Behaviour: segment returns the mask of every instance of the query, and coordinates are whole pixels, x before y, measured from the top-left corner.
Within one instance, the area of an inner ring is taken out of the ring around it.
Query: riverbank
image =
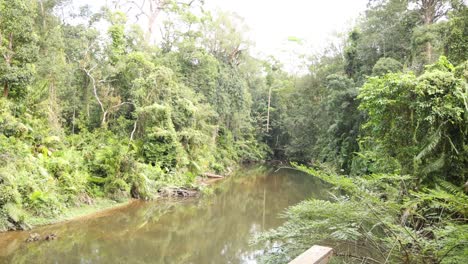
[[[28,219],[29,231],[42,226],[51,225],[72,221],[89,219],[102,217],[110,215],[119,210],[123,210],[127,207],[131,206],[134,203],[143,200],[130,198],[120,201],[116,201],[109,198],[94,198],[88,203],[81,203],[74,207],[66,208],[61,214],[54,217],[49,217],[33,216]],[[160,190],[159,195],[155,200],[165,197],[182,197],[180,198],[197,196],[203,193],[211,193],[205,189],[213,184],[226,178],[211,178],[207,177],[198,179],[194,188],[170,187],[164,188]],[[0,233],[15,232],[12,230],[8,230],[6,231],[0,231]]]
[[[252,260],[269,247],[262,244],[250,245],[252,237],[262,231],[277,227],[284,221],[276,216],[286,208],[312,196],[319,197],[326,191],[318,180],[296,171],[282,170],[274,173],[275,169],[267,166],[250,166],[236,169],[231,176],[214,182],[207,178],[212,195],[205,195],[205,191],[200,191],[200,198],[161,198],[154,201],[145,201],[137,200],[102,217],[74,220],[54,225],[40,227],[32,231],[14,232],[0,234],[0,263],[122,263],[223,263],[230,262],[240,263],[246,259]],[[37,242],[25,243],[31,233],[36,233],[41,237]],[[51,241],[45,238],[54,233],[57,238]],[[222,252],[224,248],[225,254],[213,254],[213,252]]]
[[[48,235],[52,235],[58,238],[58,240],[64,239],[68,231],[64,231],[64,227],[70,225],[80,225],[80,223],[99,221],[98,219],[113,216],[117,216],[125,212],[133,210],[133,208],[137,208],[151,204],[159,200],[161,205],[165,204],[168,198],[173,201],[178,200],[185,201],[188,197],[184,195],[177,195],[177,191],[182,189],[196,191],[198,196],[208,194],[212,194],[211,186],[227,178],[206,178],[198,178],[196,182],[196,187],[190,189],[173,187],[174,195],[166,195],[170,188],[165,188],[165,193],[161,192],[159,196],[153,200],[147,201],[140,199],[129,199],[117,202],[108,198],[98,198],[92,199],[89,204],[84,203],[78,206],[65,209],[59,216],[51,218],[41,217],[29,217],[28,222],[30,229],[26,230],[12,230],[0,232],[0,263],[2,263],[2,257],[6,257],[21,248],[27,246],[26,240],[30,238],[33,233],[40,237],[39,241],[46,240]],[[37,244],[36,242],[30,244]]]
[[[138,200],[134,199],[130,199],[119,202],[112,200],[108,198],[95,198],[92,204],[81,204],[76,207],[71,207],[64,210],[64,212],[57,216],[52,218],[40,217],[31,217],[27,223],[31,225],[31,229],[41,226],[48,225],[56,224],[64,222],[82,219],[99,217],[109,215],[115,210],[121,209],[131,204]]]

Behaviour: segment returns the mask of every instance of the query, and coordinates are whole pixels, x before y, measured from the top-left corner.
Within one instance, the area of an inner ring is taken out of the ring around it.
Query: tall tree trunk
[[[39,1],[40,5],[42,18],[42,25],[44,32],[46,28],[45,10],[44,9],[43,0],[41,0]]]
[[[6,98],[8,98],[9,91],[8,82],[6,81],[5,80],[4,85],[3,96]]]
[[[137,15],[137,19],[140,15],[144,15],[148,19],[147,24],[147,31],[145,35],[146,42],[150,42],[152,39],[154,31],[154,25],[156,20],[161,12],[167,7],[171,5],[172,1],[168,0],[153,0],[133,1],[127,0],[127,4],[128,3],[138,8],[141,13]],[[186,7],[190,7],[195,0],[192,0],[186,3],[182,1],[176,1],[175,3],[178,5],[182,5]]]
[[[427,62],[430,63],[432,62],[433,47],[430,41],[429,40],[426,44],[426,50]]]
[[[268,135],[269,129],[270,117],[270,113],[271,97],[271,85],[269,88],[268,99],[267,116],[267,124],[266,131]]]
[[[434,19],[435,13],[435,7],[432,1],[427,1],[425,2],[430,2],[425,6],[424,15],[424,22],[425,26],[428,26],[432,24]],[[433,50],[432,44],[429,39],[426,44],[426,55],[427,61],[429,64],[432,60],[432,56]]]
[[[151,8],[152,12],[148,15],[148,24],[146,38],[147,42],[150,43],[151,41],[152,35],[153,37],[154,26],[156,19],[158,16],[160,12],[160,8],[158,7],[155,9],[154,10],[152,6]]]
[[[13,33],[10,33],[9,36],[9,41],[7,51],[3,56],[5,60],[6,65],[8,69],[11,67],[11,63],[13,54]],[[5,81],[4,83],[4,87],[3,96],[6,98],[8,98],[9,92],[9,85],[8,81]],[[0,42],[1,40],[1,33],[0,35]],[[0,44],[1,46],[1,42]]]
[[[440,0],[422,0],[420,5],[422,10],[423,22],[426,27],[429,26],[435,22],[440,15],[439,12],[443,7],[443,5]],[[433,52],[433,48],[432,44],[429,40],[426,44],[425,51],[426,55],[427,63],[431,63],[432,62]]]

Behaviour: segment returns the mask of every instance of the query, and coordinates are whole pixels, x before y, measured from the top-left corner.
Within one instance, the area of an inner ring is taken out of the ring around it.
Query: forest
[[[294,74],[286,70],[282,62],[274,57],[258,58],[250,52],[252,43],[246,36],[244,20],[238,14],[225,11],[206,11],[203,0],[110,1],[96,12],[89,6],[81,6],[77,12],[66,12],[73,0],[0,0],[0,82],[3,91],[0,97],[0,231],[29,229],[41,219],[54,219],[70,209],[99,200],[126,201],[130,199],[153,200],[164,187],[199,188],[196,178],[208,172],[223,174],[240,164],[280,161],[321,180],[331,186],[328,200],[309,199],[289,208],[283,215],[286,223],[254,238],[253,243],[268,242],[276,248],[261,258],[264,263],[286,263],[314,244],[333,245],[336,255],[348,263],[462,263],[468,258],[468,9],[463,0],[369,0],[366,11],[338,43],[331,43],[324,51],[307,56],[307,74]],[[131,22],[135,16],[144,17],[148,24]]]

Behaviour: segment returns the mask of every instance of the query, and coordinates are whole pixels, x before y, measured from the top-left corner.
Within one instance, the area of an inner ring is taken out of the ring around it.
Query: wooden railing
[[[291,264],[327,264],[330,260],[333,254],[333,250],[332,248],[315,245],[300,255],[290,262],[288,263]]]

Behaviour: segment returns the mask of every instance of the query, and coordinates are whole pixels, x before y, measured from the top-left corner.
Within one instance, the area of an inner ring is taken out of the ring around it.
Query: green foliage
[[[149,133],[144,143],[143,150],[144,156],[146,161],[150,163],[156,164],[162,168],[170,170],[176,167],[178,163],[178,158],[180,154],[180,148],[177,137],[176,133],[173,131],[157,129]]]
[[[2,55],[0,61],[0,82],[4,88],[3,91],[3,96],[8,97],[11,91],[13,96],[19,98],[24,97],[26,88],[34,76],[34,67],[33,63],[36,59],[38,54],[37,36],[34,31],[30,32],[33,27],[35,15],[36,1],[26,0],[20,0],[4,1],[0,1],[0,13],[2,14],[0,18],[0,54]]]
[[[330,199],[305,201],[291,208],[285,213],[286,223],[280,228],[265,233],[257,239],[271,242],[274,249],[264,260],[269,263],[285,263],[314,244],[328,244],[338,250],[338,255],[344,256],[343,263],[361,262],[404,263],[457,263],[467,256],[466,236],[454,232],[466,230],[466,195],[457,187],[466,182],[467,152],[467,103],[466,64],[463,49],[464,12],[467,6],[446,5],[444,1],[420,2],[415,6],[408,5],[409,1],[371,1],[361,22],[349,33],[343,52],[330,50],[312,62],[309,75],[295,80],[293,88],[278,94],[279,100],[273,97],[273,107],[281,114],[270,144],[275,151],[275,155],[322,168],[313,170],[302,167],[298,168],[320,178],[335,187]],[[435,23],[439,17],[422,12],[431,5],[442,14],[445,8],[454,8],[447,21]],[[444,53],[436,63],[423,67]],[[270,74],[267,83],[275,81]],[[412,68],[416,73],[406,71]],[[357,175],[352,177],[343,174]]]
[[[401,71],[403,67],[401,63],[398,61],[394,59],[390,58],[380,58],[374,66],[372,70],[372,74],[376,76],[384,75],[388,73],[393,73]]]
[[[0,82],[4,88],[4,96],[0,100],[0,230],[26,228],[29,216],[54,217],[68,207],[77,206],[96,197],[124,200],[130,198],[153,199],[162,187],[194,185],[197,176],[208,171],[222,173],[236,162],[265,160],[269,158],[284,159],[310,164],[322,169],[297,168],[322,179],[335,188],[329,200],[307,200],[289,209],[285,214],[287,221],[283,227],[265,234],[259,239],[276,241],[278,250],[272,253],[270,260],[285,262],[314,243],[339,243],[339,250],[361,245],[370,251],[349,253],[344,261],[356,256],[371,261],[405,263],[458,263],[466,254],[466,195],[457,187],[466,182],[468,158],[468,129],[466,38],[466,6],[440,1],[371,1],[361,20],[348,35],[342,50],[332,45],[319,56],[311,57],[307,76],[293,76],[283,71],[280,63],[273,58],[263,61],[250,57],[248,49],[250,44],[240,30],[244,27],[242,19],[235,14],[224,12],[211,13],[171,2],[159,10],[166,14],[161,45],[153,45],[139,25],[128,25],[126,15],[118,9],[104,9],[94,14],[84,8],[73,23],[54,14],[61,1],[44,1],[20,0],[0,1]],[[436,22],[445,9],[429,15],[427,3],[452,9],[446,21]],[[430,66],[438,55],[446,55]]]
[[[263,80],[261,67],[243,68],[244,63],[261,63],[247,54],[247,42],[237,26],[242,24],[242,19],[231,13],[210,14],[172,3],[161,9],[173,20],[163,22],[168,31],[161,46],[150,44],[139,25],[129,25],[125,13],[117,9],[103,8],[96,14],[85,8],[73,16],[76,22],[65,21],[55,14],[56,7],[68,4],[61,1],[45,1],[15,0],[0,2],[0,80],[5,94],[0,100],[0,205],[11,209],[1,211],[0,224],[2,229],[15,229],[23,226],[27,218],[14,213],[16,208],[27,216],[54,217],[68,207],[78,206],[82,203],[92,203],[92,199],[104,197],[121,201],[131,197],[145,199],[157,198],[158,190],[166,186],[180,186],[193,185],[197,176],[210,171],[221,173],[236,162],[265,160],[270,148],[262,142],[263,136],[254,127],[257,121],[251,114],[252,107],[250,79]],[[222,30],[221,25],[226,26],[230,31]]]
[[[361,64],[360,66],[361,62],[359,61],[357,48],[359,39],[361,35],[359,31],[356,29],[349,33],[349,44],[346,48],[344,53],[345,57],[346,64],[345,65],[345,70],[346,74],[350,77],[354,77],[360,74],[361,68],[360,70]]]
[[[446,42],[447,56],[451,62],[457,65],[467,60],[468,48],[468,41],[466,37],[468,34],[468,7],[463,6],[461,10],[452,13],[451,18],[448,23],[448,36]]]
[[[422,180],[431,175],[442,175],[448,179],[461,182],[465,179],[463,167],[466,161],[460,158],[466,144],[466,116],[467,109],[465,103],[467,99],[466,82],[454,75],[454,67],[442,56],[438,63],[428,66],[426,72],[419,77],[412,74],[390,74],[377,78],[370,78],[360,91],[359,98],[361,102],[359,108],[367,113],[368,119],[363,127],[369,136],[361,139],[373,141],[370,147],[382,151],[382,155],[396,158],[402,167],[402,172],[418,175]]]
[[[283,216],[287,221],[279,228],[265,233],[258,237],[256,241],[270,241],[280,248],[269,253],[264,260],[268,263],[279,263],[288,261],[314,244],[328,244],[337,245],[335,254],[347,261],[358,258],[362,261],[400,263],[454,263],[466,255],[466,234],[455,233],[455,230],[461,231],[466,229],[466,223],[458,220],[466,217],[467,195],[458,190],[454,190],[445,182],[441,182],[440,188],[419,192],[407,192],[404,187],[411,184],[412,177],[392,174],[374,174],[361,178],[355,178],[330,174],[323,171],[296,165],[296,168],[321,179],[337,188],[329,200],[307,200],[289,208]]]
[[[4,205],[3,205],[1,209],[0,210],[0,230],[4,231],[12,229],[14,230],[19,229],[24,229],[26,226],[22,223],[24,223],[27,217],[27,216],[24,211],[21,207],[20,205],[12,203],[8,203]]]
[[[283,157],[320,169],[297,168],[322,179],[334,187],[329,199],[305,201],[288,209],[284,215],[286,222],[280,228],[264,233],[256,241],[269,241],[274,249],[263,260],[268,263],[285,263],[315,244],[329,245],[337,250],[338,263],[460,263],[467,255],[467,236],[459,233],[466,229],[466,194],[458,187],[466,183],[467,163],[467,69],[462,37],[466,6],[462,4],[458,8],[443,1],[417,1],[419,5],[411,6],[408,1],[383,1],[371,1],[362,20],[349,34],[342,52],[328,49],[311,63],[309,75],[296,79],[293,87],[277,95],[279,99],[273,98],[273,107],[280,114],[269,144],[277,157]],[[420,19],[430,14],[422,12],[429,4],[452,9],[447,21],[436,22],[439,17],[435,16],[426,21]],[[446,55],[431,65],[439,55]],[[275,81],[270,74],[267,83]]]
[[[71,196],[79,194],[84,193],[88,182],[88,174],[87,169],[84,165],[84,160],[81,155],[81,153],[75,150],[71,149],[67,149],[65,150],[57,151],[53,153],[50,157],[43,155],[42,163],[44,163],[44,167],[57,179],[60,187],[65,193],[69,193]]]

